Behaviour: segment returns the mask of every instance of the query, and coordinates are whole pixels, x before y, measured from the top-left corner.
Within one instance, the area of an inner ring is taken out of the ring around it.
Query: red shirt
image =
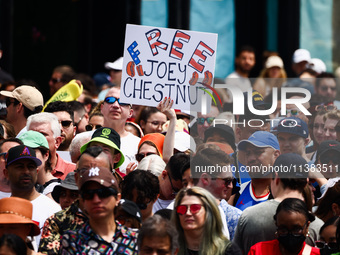
[[[279,241],[276,239],[269,241],[265,241],[257,243],[250,248],[248,255],[281,255],[280,249],[279,246]],[[312,249],[310,253],[312,255],[320,255],[320,251],[318,248],[312,247],[311,246]],[[302,250],[301,248],[301,250],[298,255],[302,255],[303,250],[304,249],[306,244],[304,241],[304,245]]]
[[[51,172],[53,176],[62,179],[60,180],[64,180],[66,177],[68,173],[73,172],[76,168],[76,164],[63,160],[57,153],[57,162],[55,167]]]

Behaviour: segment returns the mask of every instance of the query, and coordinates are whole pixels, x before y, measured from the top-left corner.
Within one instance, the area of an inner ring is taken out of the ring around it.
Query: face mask
[[[280,236],[279,235],[278,240],[283,247],[288,251],[292,253],[296,252],[301,250],[303,243],[304,242],[306,237],[303,235],[295,236],[290,233],[284,236]]]

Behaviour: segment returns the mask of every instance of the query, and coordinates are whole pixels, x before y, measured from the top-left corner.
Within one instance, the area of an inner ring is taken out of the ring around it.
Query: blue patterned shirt
[[[127,255],[138,254],[137,243],[137,239],[138,233],[134,230],[123,226],[116,221],[116,230],[115,234],[111,243],[105,241],[102,237],[98,235],[92,230],[90,225],[87,223],[84,228],[80,229],[77,231],[72,231],[70,230],[65,233],[61,241],[61,254],[87,254],[96,255],[103,254],[107,255],[116,254],[122,254]]]
[[[240,216],[242,213],[243,212],[239,209],[233,206],[228,204],[226,200],[222,199],[220,203],[220,206],[223,210],[226,216],[226,219],[229,232],[230,236],[230,240],[234,240],[233,239]]]

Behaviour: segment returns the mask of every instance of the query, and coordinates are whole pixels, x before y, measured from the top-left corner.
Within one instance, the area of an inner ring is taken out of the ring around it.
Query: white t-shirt
[[[58,204],[54,201],[46,196],[41,194],[40,196],[35,199],[31,201],[33,208],[32,220],[38,222],[40,230],[42,230],[44,224],[47,218],[54,214],[55,213],[61,210],[61,208],[59,204]],[[35,239],[38,247],[39,247],[40,237],[41,239],[41,234],[35,237]]]
[[[141,138],[138,137],[129,132],[128,131],[128,135],[124,137],[121,137],[121,144],[120,149],[123,153],[125,157],[125,161],[124,162],[119,168],[119,169],[122,173],[126,173],[126,169],[127,165],[131,162],[133,162],[137,163],[136,158],[135,160],[135,155],[138,151],[138,145],[141,139]]]
[[[158,210],[165,209],[174,209],[172,208],[166,208],[175,200],[165,200],[158,198],[154,204],[153,207],[152,212],[154,213],[158,211]]]
[[[11,192],[4,192],[0,191],[0,199],[10,197],[11,196]]]

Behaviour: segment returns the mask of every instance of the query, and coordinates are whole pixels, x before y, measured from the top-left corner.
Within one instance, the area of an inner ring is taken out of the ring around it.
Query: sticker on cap
[[[102,136],[109,138],[107,137],[110,135],[111,131],[109,128],[105,128],[103,129],[102,130]]]

